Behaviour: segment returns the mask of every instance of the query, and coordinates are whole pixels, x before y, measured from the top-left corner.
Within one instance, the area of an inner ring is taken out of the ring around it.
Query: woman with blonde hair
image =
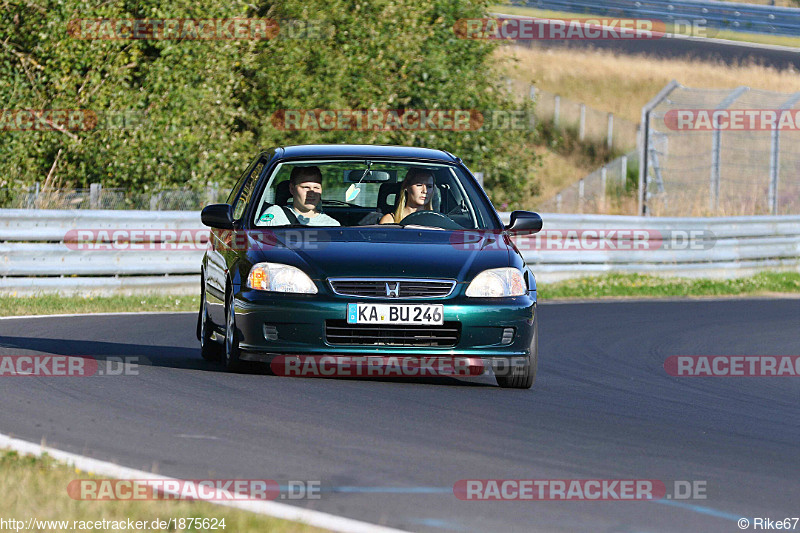
[[[380,224],[395,223],[399,223],[402,219],[411,214],[418,211],[431,210],[431,205],[434,193],[434,177],[432,171],[423,169],[413,168],[408,171],[403,181],[397,198],[395,212],[384,215],[380,220]]]

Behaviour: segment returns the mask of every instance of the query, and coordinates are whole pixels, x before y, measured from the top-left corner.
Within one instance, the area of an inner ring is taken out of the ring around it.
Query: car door
[[[227,282],[229,269],[236,262],[237,243],[241,242],[241,238],[237,239],[235,231],[212,229],[209,238],[209,246],[206,258],[205,271],[206,289],[209,317],[214,324],[224,324],[225,287]],[[234,228],[241,229],[247,206],[259,176],[267,162],[266,154],[262,154],[253,160],[237,182],[228,198],[227,202],[233,209]]]

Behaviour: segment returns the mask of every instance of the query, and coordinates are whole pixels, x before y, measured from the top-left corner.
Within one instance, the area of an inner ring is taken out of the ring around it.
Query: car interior
[[[403,179],[395,172],[387,173],[392,181],[377,183],[365,181],[361,183],[365,193],[358,203],[342,201],[344,188],[326,186],[323,190],[322,211],[335,219],[343,226],[361,226],[378,224],[381,217],[394,211],[398,194],[401,188]],[[475,224],[460,189],[453,184],[454,178],[447,169],[435,169],[433,172],[435,185],[431,205],[433,211],[446,215],[460,226],[466,229],[474,228]],[[282,179],[274,187],[274,196],[269,190],[265,192],[256,215],[255,221],[272,205],[289,206],[293,202],[289,187],[288,172]],[[348,172],[363,174],[362,170]],[[356,175],[352,182],[359,181]]]

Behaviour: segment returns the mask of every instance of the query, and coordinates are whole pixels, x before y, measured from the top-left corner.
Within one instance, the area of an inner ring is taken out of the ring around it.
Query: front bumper
[[[245,289],[235,294],[234,303],[242,359],[269,362],[277,355],[311,355],[416,356],[457,357],[478,358],[495,366],[495,358],[502,363],[510,359],[535,357],[535,329],[536,295],[535,291],[519,297],[499,299],[473,299],[462,295],[443,299],[426,300],[422,303],[439,303],[443,305],[445,322],[457,322],[460,326],[460,335],[455,345],[446,347],[426,346],[366,345],[347,345],[333,344],[327,341],[325,328],[326,320],[347,320],[347,304],[365,300],[324,294],[308,295],[269,293]],[[514,327],[514,335],[509,342],[502,342],[503,330]],[[370,300],[371,303],[414,303],[403,299]]]

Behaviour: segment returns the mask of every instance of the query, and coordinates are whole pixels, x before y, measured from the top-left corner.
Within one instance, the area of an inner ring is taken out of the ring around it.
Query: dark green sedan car
[[[204,359],[223,358],[228,369],[236,370],[246,361],[273,363],[313,358],[347,362],[398,359],[405,369],[430,367],[431,361],[466,361],[469,368],[491,369],[501,387],[531,388],[537,372],[538,343],[535,278],[509,236],[541,230],[543,220],[534,212],[514,211],[505,227],[479,183],[458,157],[443,151],[398,146],[312,145],[283,147],[260,153],[238,180],[226,203],[207,206],[202,213],[203,223],[212,229],[201,272],[202,295],[197,330]],[[325,375],[353,375],[346,372],[321,372]]]

